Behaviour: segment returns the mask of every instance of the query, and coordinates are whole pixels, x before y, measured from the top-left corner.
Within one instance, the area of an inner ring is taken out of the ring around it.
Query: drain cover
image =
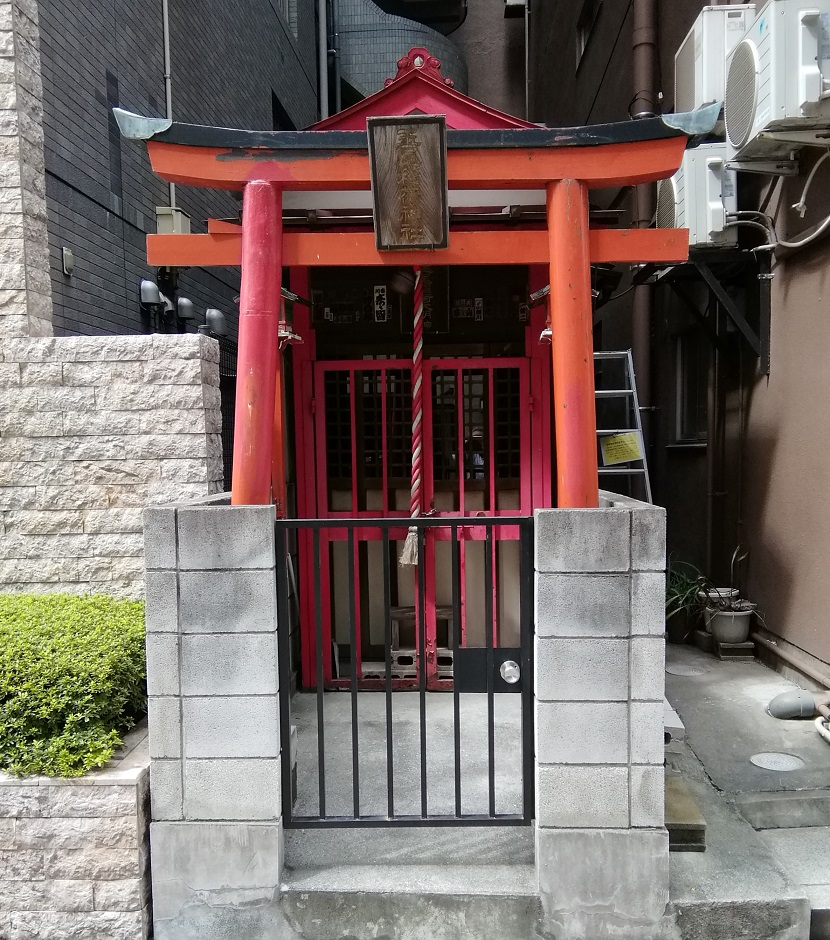
[[[775,752],[762,752],[751,756],[750,762],[760,768],[775,771],[784,772],[797,770],[804,766],[804,762],[801,758],[787,753]]]
[[[689,677],[703,675],[706,671],[702,666],[681,664],[679,663],[667,665],[665,670],[669,675]]]

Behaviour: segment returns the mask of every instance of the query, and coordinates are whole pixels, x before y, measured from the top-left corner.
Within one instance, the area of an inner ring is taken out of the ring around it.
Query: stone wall
[[[91,592],[137,597],[144,593],[142,515],[144,506],[209,495],[222,489],[221,424],[217,341],[203,336],[188,334],[121,337],[84,337],[1,340],[0,351],[0,582],[4,590]]]
[[[536,512],[536,595],[535,688],[537,869],[546,928],[559,940],[583,938],[621,940],[655,936],[668,902],[668,835],[664,826],[663,711],[664,685],[665,510],[605,493],[601,509],[548,510]]]
[[[149,816],[148,762],[145,730],[127,736],[123,756],[101,770],[76,779],[34,778],[12,778],[0,772],[0,937],[5,940],[64,940],[71,937],[86,940],[146,940],[150,933],[148,820]]]
[[[36,0],[4,0],[0,5],[0,336],[50,336],[52,332],[52,309],[45,188],[41,67],[38,34],[38,9]]]

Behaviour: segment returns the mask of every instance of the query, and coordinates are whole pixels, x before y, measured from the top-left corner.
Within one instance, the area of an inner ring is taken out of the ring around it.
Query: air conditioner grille
[[[676,193],[674,181],[670,178],[659,181],[657,195],[657,205],[656,222],[657,228],[676,228]]]
[[[728,138],[734,147],[739,148],[745,144],[750,136],[754,122],[757,103],[758,87],[758,65],[756,49],[752,42],[745,39],[736,47],[730,63],[725,92],[724,114]]]

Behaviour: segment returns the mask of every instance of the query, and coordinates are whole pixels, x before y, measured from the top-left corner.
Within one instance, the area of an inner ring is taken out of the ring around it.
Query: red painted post
[[[550,245],[550,307],[552,339],[553,395],[556,443],[557,503],[562,508],[596,507],[598,503],[598,477],[593,345],[593,320],[590,275],[590,254],[588,234],[588,186],[582,181],[567,179],[547,184],[547,220]]]
[[[251,504],[265,505],[271,503],[271,469],[273,444],[282,254],[282,194],[275,184],[257,180],[246,184],[243,197],[242,258],[232,494],[232,505]]]

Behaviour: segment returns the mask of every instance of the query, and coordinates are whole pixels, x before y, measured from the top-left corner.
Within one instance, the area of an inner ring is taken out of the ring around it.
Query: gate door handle
[[[514,660],[507,660],[501,664],[499,672],[502,678],[506,683],[511,685],[516,683],[520,680],[521,672],[519,665]]]

